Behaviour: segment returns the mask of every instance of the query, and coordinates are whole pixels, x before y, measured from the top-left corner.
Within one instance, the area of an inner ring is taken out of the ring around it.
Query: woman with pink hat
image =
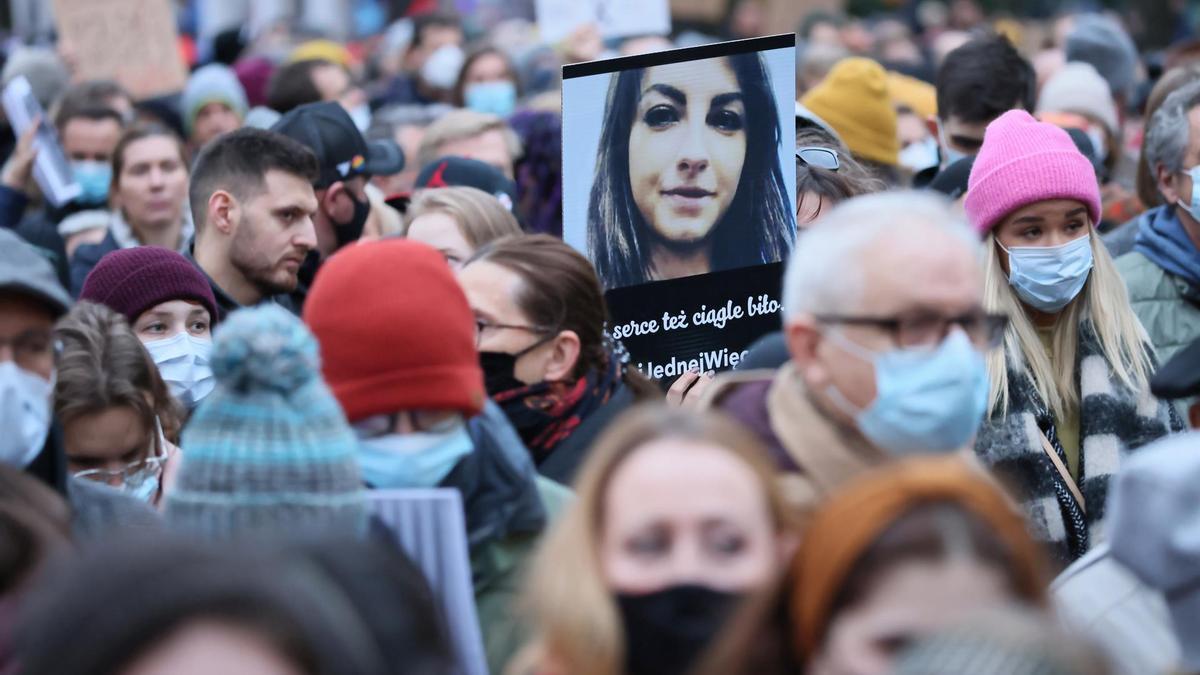
[[[1100,196],[1094,169],[1062,129],[1036,121],[1029,113],[1013,110],[991,122],[971,172],[964,205],[969,219],[985,240],[985,302],[988,311],[1004,312],[1011,318],[1001,349],[989,356],[990,394],[988,415],[974,446],[981,459],[1008,480],[1025,508],[1034,534],[1047,543],[1062,564],[1078,558],[1099,541],[1109,479],[1118,471],[1124,457],[1151,441],[1183,427],[1170,404],[1153,399],[1147,383],[1155,361],[1145,333],[1130,306],[1125,288],[1095,229],[1100,217]]]

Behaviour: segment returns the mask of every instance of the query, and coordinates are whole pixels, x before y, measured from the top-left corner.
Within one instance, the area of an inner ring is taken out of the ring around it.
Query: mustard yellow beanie
[[[889,70],[887,76],[890,98],[895,106],[907,106],[923,119],[934,117],[937,113],[936,90],[933,85],[910,76]]]
[[[837,63],[824,80],[805,95],[800,102],[833,127],[854,155],[888,165],[898,165],[899,143],[897,136],[897,118],[889,93],[887,74],[880,64],[866,58],[855,57],[844,59]]]

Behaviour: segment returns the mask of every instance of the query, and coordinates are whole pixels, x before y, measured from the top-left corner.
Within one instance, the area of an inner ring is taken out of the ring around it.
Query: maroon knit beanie
[[[103,256],[85,279],[79,299],[100,303],[123,315],[132,325],[142,313],[158,304],[173,300],[191,300],[201,303],[209,312],[214,324],[218,318],[215,298],[204,274],[181,254],[165,248],[153,246],[140,246],[113,251]]]

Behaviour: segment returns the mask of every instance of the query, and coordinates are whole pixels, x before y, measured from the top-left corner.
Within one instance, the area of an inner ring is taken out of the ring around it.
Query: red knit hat
[[[441,253],[421,243],[400,239],[391,239],[349,246],[332,257],[320,268],[304,305],[304,319],[320,343],[323,375],[352,423],[374,415],[417,409],[452,409],[471,417],[480,411],[486,396],[476,348],[473,316],[465,296]]]
[[[153,246],[139,246],[113,251],[103,256],[87,275],[78,299],[100,303],[124,316],[132,325],[143,312],[161,303],[173,300],[191,300],[201,303],[208,311],[214,324],[219,318],[215,299],[209,283],[204,274],[184,256],[174,250]]]

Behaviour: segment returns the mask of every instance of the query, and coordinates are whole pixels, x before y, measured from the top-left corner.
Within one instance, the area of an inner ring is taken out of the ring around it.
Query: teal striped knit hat
[[[182,435],[182,462],[175,487],[167,493],[166,517],[174,529],[214,540],[245,536],[286,535],[312,531],[365,532],[367,515],[357,459],[357,440],[336,400],[320,377],[318,350],[314,337],[299,319],[276,305],[235,311],[220,327],[213,342],[212,365],[217,387],[198,407]]]

